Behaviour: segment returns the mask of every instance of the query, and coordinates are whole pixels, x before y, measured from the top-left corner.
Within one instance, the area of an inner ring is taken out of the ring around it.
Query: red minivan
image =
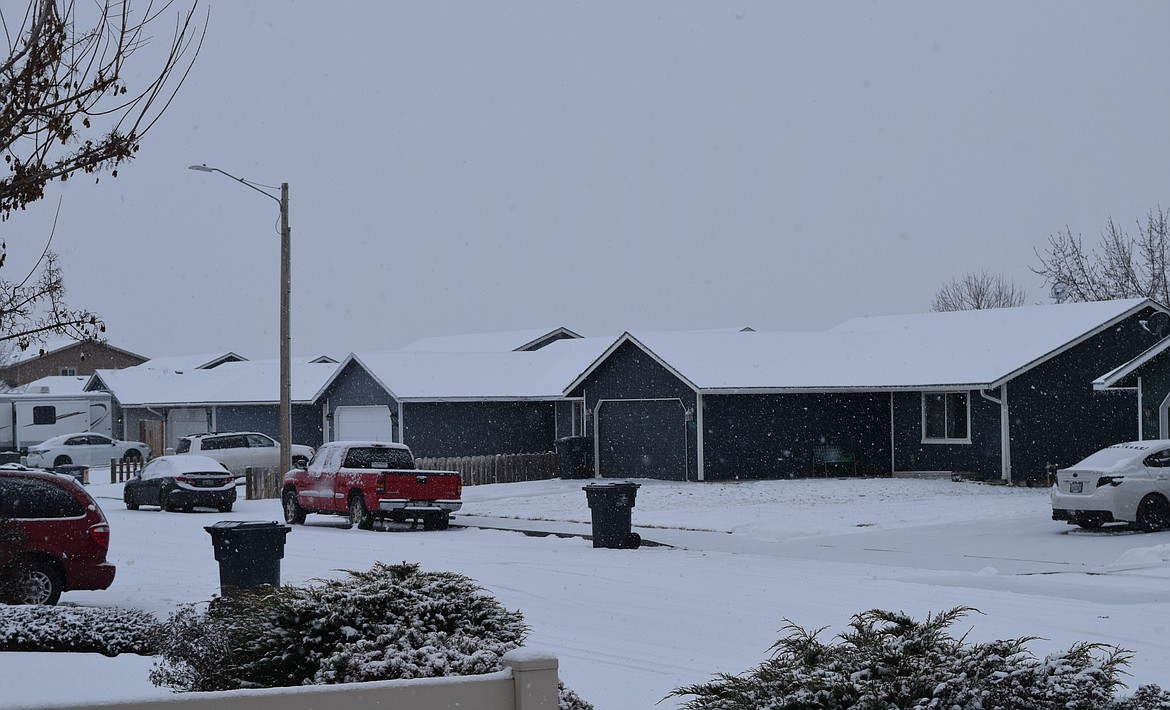
[[[115,566],[106,560],[110,531],[107,520],[99,506],[74,477],[25,467],[15,464],[0,465],[0,593],[6,602],[26,604],[55,604],[63,591],[108,588],[115,577]]]

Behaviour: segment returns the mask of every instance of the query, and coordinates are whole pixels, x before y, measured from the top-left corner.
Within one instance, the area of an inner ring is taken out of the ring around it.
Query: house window
[[[950,441],[969,442],[969,397],[967,392],[945,392],[941,393],[923,393],[922,399],[923,419],[923,441]]]
[[[60,369],[60,376],[76,376],[77,374],[76,369],[74,368],[65,367]]]
[[[571,434],[575,436],[582,435],[584,431],[585,405],[584,401],[577,401],[572,404]]]

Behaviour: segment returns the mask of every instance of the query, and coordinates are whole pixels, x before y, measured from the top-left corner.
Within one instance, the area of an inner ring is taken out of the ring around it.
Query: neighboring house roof
[[[119,370],[99,370],[88,385],[88,389],[108,389],[123,407],[169,407],[189,405],[238,404],[272,404],[279,401],[279,364],[275,361],[226,362],[212,369],[175,370],[138,367]],[[291,401],[295,403],[311,403],[324,383],[331,378],[338,366],[332,363],[313,363],[294,360],[290,372]]]
[[[11,389],[11,393],[24,393],[75,394],[84,392],[90,376],[46,376]]]
[[[612,338],[575,338],[561,340],[532,352],[426,352],[392,351],[352,353],[342,364],[335,378],[352,362],[362,367],[390,394],[400,401],[458,401],[562,399],[565,384],[597,357],[612,342]],[[319,394],[323,394],[332,381],[326,383]]]
[[[484,352],[504,352],[534,350],[547,347],[547,343],[561,339],[578,339],[583,337],[565,327],[550,329],[538,329],[451,336],[441,336],[424,338],[399,349],[403,352],[436,352],[459,353]]]
[[[666,333],[626,333],[565,390],[574,390],[613,350],[631,341],[696,390],[716,392],[932,389],[992,389],[1146,307],[1163,308],[1147,298],[1110,301],[852,319],[828,331],[806,332]]]
[[[35,344],[23,353],[21,353],[19,358],[7,364],[9,366],[30,362],[46,355],[77,346],[95,346],[120,353],[124,355],[146,361],[147,357],[114,346],[105,341],[77,340],[57,340],[45,342],[41,347]]]
[[[154,369],[164,369],[176,371],[185,371],[201,369],[211,369],[227,362],[234,362],[247,361],[246,357],[230,352],[220,353],[172,356],[157,358],[152,358],[138,367]]]

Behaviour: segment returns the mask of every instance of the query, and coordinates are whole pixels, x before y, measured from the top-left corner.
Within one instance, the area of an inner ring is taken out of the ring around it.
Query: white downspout
[[[891,448],[890,457],[891,457],[890,464],[891,474],[896,473],[896,460],[895,449],[896,445],[895,436],[895,394],[892,390],[890,393],[890,424],[891,422],[890,439]]]
[[[1138,425],[1138,440],[1144,440],[1143,405],[1143,394],[1141,376],[1137,377],[1137,403]]]
[[[705,480],[704,458],[704,428],[703,423],[704,401],[702,392],[696,392],[696,411],[695,416],[696,434],[697,480],[701,482]]]

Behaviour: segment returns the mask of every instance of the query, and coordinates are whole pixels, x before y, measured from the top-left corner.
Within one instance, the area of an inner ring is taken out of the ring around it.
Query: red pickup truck
[[[460,474],[453,471],[416,470],[412,453],[404,444],[358,441],[336,441],[321,445],[307,466],[294,469],[285,474],[282,487],[282,501],[285,519],[290,524],[303,524],[308,513],[344,515],[359,529],[372,529],[377,520],[421,523],[425,530],[439,530],[448,528],[451,513],[460,509],[462,482]]]

